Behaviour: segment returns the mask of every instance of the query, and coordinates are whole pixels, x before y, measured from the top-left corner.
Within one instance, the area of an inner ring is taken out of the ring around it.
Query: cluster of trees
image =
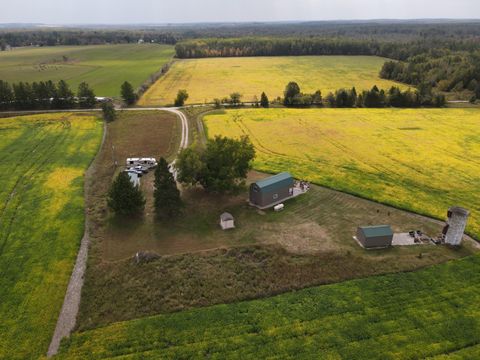
[[[440,94],[434,94],[431,87],[423,87],[413,91],[409,89],[404,91],[397,87],[393,87],[388,91],[381,90],[375,85],[371,90],[363,91],[358,95],[354,86],[351,90],[344,89],[340,89],[333,93],[329,93],[326,98],[327,104],[331,107],[345,108],[360,107],[371,108],[394,107],[404,108],[421,107],[443,107],[446,101],[444,96]]]
[[[445,98],[443,95],[434,93],[431,87],[425,86],[421,86],[416,90],[410,90],[402,91],[397,87],[393,87],[388,91],[381,90],[375,85],[372,89],[358,93],[354,86],[352,89],[340,89],[334,92],[330,92],[324,100],[319,89],[313,94],[303,94],[299,86],[296,82],[289,82],[285,89],[284,94],[283,104],[288,107],[306,107],[314,105],[319,106],[327,105],[331,107],[347,108],[356,107],[376,108],[387,107],[418,107],[422,106],[429,107],[441,107],[445,105]]]
[[[174,45],[177,41],[177,38],[169,32],[153,30],[106,30],[94,29],[72,30],[59,29],[47,30],[16,30],[8,29],[0,32],[0,41],[1,49],[5,49],[7,45],[12,47],[29,46],[85,45],[111,44],[134,43],[141,39],[148,43],[152,42],[157,43],[170,44]]]
[[[314,105],[322,105],[322,98],[321,91],[317,90],[314,94],[305,94],[300,91],[300,86],[295,82],[290,82],[286,87],[284,93],[284,100],[283,102],[285,106],[290,107],[306,107]]]
[[[74,108],[77,104],[81,108],[91,108],[95,106],[96,102],[95,94],[93,90],[87,83],[83,82],[79,85],[76,97],[65,80],[60,80],[57,84],[51,81],[30,83],[26,82],[21,82],[10,85],[8,82],[0,80],[0,110],[23,110],[46,109],[67,109]]]
[[[406,83],[414,85],[427,84],[436,88],[441,91],[458,91],[468,90],[474,93],[480,98],[480,51],[472,52],[452,52],[448,50],[444,50],[410,57],[406,62],[387,61],[383,66],[379,75],[383,78]]]
[[[176,167],[178,171],[178,180],[186,185],[201,186],[208,192],[219,193],[236,193],[245,186],[245,180],[251,167],[251,163],[255,156],[255,149],[247,137],[243,137],[238,140],[224,137],[217,136],[207,142],[205,150],[192,146],[181,151],[176,162]],[[166,221],[174,219],[182,213],[183,203],[174,177],[166,160],[161,158],[155,171],[153,202],[157,220]],[[107,201],[109,208],[119,216],[138,216],[143,213],[146,202],[145,197],[141,190],[131,182],[127,172],[121,172],[114,180],[108,193]]]
[[[215,138],[208,141],[205,149],[201,149],[191,146],[181,151],[177,160],[176,165],[178,172],[178,180],[186,184],[194,186],[199,185],[209,192],[220,193],[236,193],[245,186],[245,182],[248,172],[251,168],[251,163],[255,156],[255,149],[248,137],[244,136],[238,140],[225,137],[216,136]]]
[[[158,220],[170,220],[175,218],[180,215],[183,205],[177,185],[172,173],[170,172],[168,162],[163,158],[161,158],[155,171],[154,190],[154,207],[156,216]],[[129,175],[125,172],[120,172],[113,182],[110,188],[107,199],[108,206],[119,216],[138,216],[142,214],[145,208],[146,200],[144,195],[139,187],[134,185],[130,180]]]

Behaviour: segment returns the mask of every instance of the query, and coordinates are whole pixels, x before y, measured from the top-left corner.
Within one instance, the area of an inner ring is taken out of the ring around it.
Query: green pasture
[[[174,51],[173,46],[154,44],[129,44],[127,45],[59,46],[55,47],[40,47],[22,48],[0,53],[0,79],[13,83],[22,81],[28,82],[52,80],[57,81],[62,79],[67,81],[75,91],[80,83],[85,81],[93,87],[97,96],[119,96],[121,83],[128,80],[135,88],[139,86],[173,57]]]

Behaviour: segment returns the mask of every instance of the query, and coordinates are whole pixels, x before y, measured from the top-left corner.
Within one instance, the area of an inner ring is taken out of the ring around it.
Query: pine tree
[[[108,194],[108,205],[117,215],[126,216],[138,215],[143,212],[145,205],[145,200],[141,190],[130,181],[129,175],[125,172],[121,172],[117,177],[112,184]]]
[[[136,101],[137,100],[136,95],[132,86],[129,82],[126,81],[122,84],[121,89],[121,94],[122,98],[124,101],[128,106],[133,105]]]
[[[77,95],[79,99],[79,106],[82,108],[93,108],[96,104],[96,100],[94,91],[89,86],[86,82],[83,82],[79,84]]]
[[[112,102],[109,101],[107,102],[102,103],[102,112],[104,120],[108,122],[111,122],[115,120],[117,116],[116,113],[114,106]]]
[[[269,100],[266,94],[264,93],[266,92],[262,92],[260,102],[261,107],[266,108],[270,107],[269,106]]]
[[[154,206],[157,218],[163,220],[172,219],[180,215],[182,206],[183,205],[177,185],[172,173],[169,170],[167,161],[163,158],[161,158],[155,171],[154,192]]]

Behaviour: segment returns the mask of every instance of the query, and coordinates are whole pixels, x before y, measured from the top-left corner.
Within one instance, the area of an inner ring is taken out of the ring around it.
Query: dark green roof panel
[[[293,185],[294,181],[294,180],[291,174],[287,172],[283,172],[278,174],[262,180],[256,182],[255,184],[262,190],[268,190],[274,188],[275,188],[280,185]]]
[[[393,236],[393,232],[390,226],[388,225],[383,225],[379,226],[368,226],[360,227],[366,238],[378,237],[385,236]]]

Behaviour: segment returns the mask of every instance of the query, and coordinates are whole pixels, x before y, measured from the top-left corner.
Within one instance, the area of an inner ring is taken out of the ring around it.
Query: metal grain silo
[[[450,245],[457,246],[461,245],[468,218],[470,214],[468,210],[461,207],[455,207],[457,206],[449,208],[447,215],[446,225],[444,229],[445,243]]]

